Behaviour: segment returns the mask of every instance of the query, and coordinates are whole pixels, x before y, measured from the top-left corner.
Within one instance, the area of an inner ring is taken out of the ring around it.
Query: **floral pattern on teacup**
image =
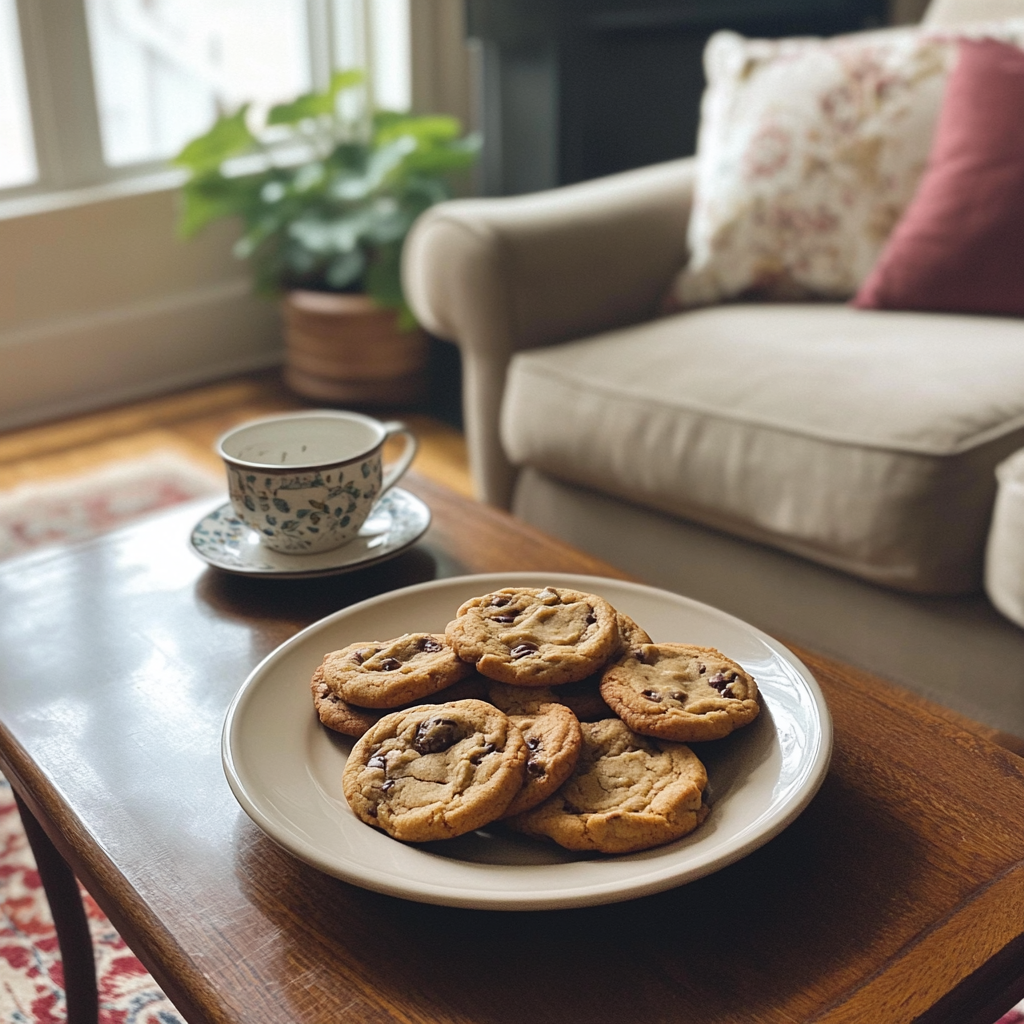
[[[229,491],[233,507],[249,526],[258,531],[265,544],[279,551],[293,553],[324,551],[348,541],[356,534],[369,513],[379,493],[381,476],[381,461],[378,453],[359,464],[338,469],[287,474],[231,466],[228,471]]]

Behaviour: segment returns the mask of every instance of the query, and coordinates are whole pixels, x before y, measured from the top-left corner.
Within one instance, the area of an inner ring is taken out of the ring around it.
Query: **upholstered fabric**
[[[948,72],[957,57],[957,35],[996,35],[1013,43],[1024,39],[1024,21],[965,26],[956,32],[903,27],[829,38],[747,39],[729,31],[713,35],[704,53],[708,85],[702,104],[693,212],[687,233],[692,257],[675,281],[670,294],[680,309],[745,295],[769,299],[850,298],[874,265],[892,229],[913,196],[925,166]]]
[[[1024,106],[1024,50],[988,38],[960,42],[960,57],[950,76],[926,172],[915,195],[854,300],[859,308],[986,313],[996,315],[1024,316],[1024,128],[1020,119]]]
[[[985,573],[985,588],[993,604],[1012,621],[1024,630],[1024,448],[997,467],[998,491],[986,552]]]
[[[408,300],[425,327],[439,337],[457,341],[462,351],[465,419],[471,466],[479,497],[507,507],[515,477],[498,440],[498,413],[508,360],[516,350],[562,341],[650,318],[673,275],[686,258],[685,234],[692,193],[694,162],[689,157],[552,191],[507,198],[460,200],[438,205],[419,217],[403,250],[403,286]]]
[[[980,588],[983,552],[995,490],[993,467],[1024,442],[1024,321],[863,311],[836,304],[759,306],[750,304],[694,311],[577,342],[516,355],[511,364],[502,412],[502,437],[510,459],[560,478],[779,547],[881,583],[912,591],[950,593]]]
[[[729,612],[788,643],[797,643],[883,676],[991,726],[1024,736],[1024,631],[998,613],[982,593],[957,597],[914,595],[883,588],[767,546],[755,543],[526,469],[517,480],[513,511],[531,524],[651,584],[670,589]]]

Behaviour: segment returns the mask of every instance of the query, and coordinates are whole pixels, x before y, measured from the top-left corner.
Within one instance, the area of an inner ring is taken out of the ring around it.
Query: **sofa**
[[[772,634],[869,670],[999,730],[1024,738],[1024,629],[997,609],[985,592],[987,547],[998,488],[996,470],[1024,447],[1024,320],[1008,317],[859,309],[846,302],[724,302],[665,315],[663,304],[668,285],[689,257],[686,237],[697,164],[688,158],[531,195],[457,200],[435,206],[418,220],[404,248],[403,282],[412,309],[429,332],[458,344],[462,354],[464,420],[477,495],[644,580],[724,609]],[[939,26],[1024,14],[1023,0],[934,0],[924,23]],[[988,550],[988,564],[1012,578],[997,550]]]

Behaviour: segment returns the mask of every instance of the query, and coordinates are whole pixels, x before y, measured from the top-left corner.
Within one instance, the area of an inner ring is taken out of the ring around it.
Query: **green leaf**
[[[326,177],[324,165],[318,161],[313,161],[297,168],[292,179],[292,190],[296,193],[310,192],[323,183]]]
[[[479,141],[474,135],[462,140],[456,140],[446,145],[427,149],[420,149],[410,154],[405,163],[406,170],[425,175],[440,175],[472,167],[478,159],[480,148]]]
[[[300,279],[313,273],[319,264],[316,257],[303,247],[295,245],[288,245],[283,248],[281,256],[284,267],[296,278]]]
[[[372,216],[371,211],[357,211],[351,215],[328,219],[310,213],[290,224],[288,228],[288,234],[291,239],[313,253],[324,255],[331,255],[351,252],[359,246],[360,237],[366,230]]]
[[[361,70],[336,71],[325,91],[307,93],[272,109],[263,128],[254,135],[246,125],[246,108],[218,120],[208,132],[185,147],[176,161],[192,173],[181,193],[180,232],[189,236],[214,219],[236,216],[244,226],[234,254],[249,261],[258,289],[269,294],[287,286],[368,291],[379,304],[398,310],[404,323],[415,323],[402,296],[399,258],[404,240],[415,219],[428,207],[449,197],[447,174],[470,166],[478,156],[479,139],[462,136],[458,120],[444,116],[418,116],[396,111],[377,111],[368,125],[357,104],[339,101],[342,93],[365,83]]]
[[[190,170],[195,175],[200,175],[216,169],[228,158],[251,150],[258,143],[245,122],[249,104],[244,104],[234,115],[224,115],[218,118],[208,132],[190,142],[172,159],[172,163]]]
[[[271,108],[267,116],[267,125],[294,125],[303,121],[336,114],[336,99],[341,92],[362,84],[366,76],[360,68],[334,72],[327,90],[320,92],[315,91],[304,94],[289,102],[277,105]]]
[[[277,203],[284,199],[287,195],[287,189],[284,183],[279,180],[271,180],[262,186],[259,192],[259,197],[262,202],[272,205]]]
[[[248,259],[255,255],[257,251],[267,240],[272,238],[280,232],[283,222],[283,217],[271,211],[254,210],[250,211],[250,217],[247,223],[247,230],[235,244],[232,250],[238,259]]]
[[[361,173],[365,170],[369,154],[366,144],[350,142],[341,142],[333,149],[327,160],[329,166],[347,171],[353,171]]]
[[[370,215],[366,218],[365,233],[368,242],[378,245],[384,245],[394,242],[400,242],[408,232],[414,216],[410,211],[401,207],[393,200],[382,199],[369,211]]]
[[[301,121],[332,114],[334,110],[334,94],[328,93],[310,93],[300,96],[292,101],[272,107],[267,114],[267,125],[294,125]]]
[[[336,70],[332,75],[329,90],[332,97],[336,97],[339,93],[363,84],[366,78],[365,73],[362,69],[355,68],[344,70]]]
[[[178,224],[179,235],[186,238],[192,237],[201,229],[214,220],[232,216],[245,216],[255,202],[259,186],[252,181],[230,180],[216,173],[188,181],[182,188]]]
[[[410,136],[420,142],[441,142],[452,141],[458,138],[462,131],[461,124],[457,118],[440,115],[417,116],[401,115],[396,117],[385,113],[380,113],[374,118],[375,139],[376,145],[385,145],[403,136]]]
[[[396,324],[400,331],[407,332],[414,330],[419,326],[417,319],[408,305],[403,300],[402,304],[399,308]]]
[[[358,202],[367,198],[379,184],[378,180],[365,174],[342,174],[336,176],[327,188],[327,192],[330,197],[345,202]]]
[[[368,266],[364,277],[365,291],[380,305],[387,308],[399,309],[405,301],[401,286],[400,263],[401,245],[389,245],[380,249],[375,258]]]
[[[354,250],[337,257],[328,264],[324,275],[328,285],[335,290],[340,290],[356,283],[366,267],[366,259],[361,250]]]
[[[431,205],[447,200],[450,196],[450,191],[444,180],[430,176],[425,176],[412,173],[406,179],[400,193],[404,204],[409,205],[419,212]]]
[[[382,186],[385,180],[415,152],[415,140],[408,136],[402,136],[372,153],[368,162],[367,176],[370,192]]]

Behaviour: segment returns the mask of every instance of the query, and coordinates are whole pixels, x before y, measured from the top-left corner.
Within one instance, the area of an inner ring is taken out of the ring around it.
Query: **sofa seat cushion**
[[[926,593],[962,593],[981,587],[984,547],[995,495],[994,466],[1024,444],[1024,320],[865,310],[834,304],[767,305],[741,304],[688,312],[579,341],[520,353],[512,360],[502,408],[502,439],[511,460],[568,481],[769,544],[886,585]]]

